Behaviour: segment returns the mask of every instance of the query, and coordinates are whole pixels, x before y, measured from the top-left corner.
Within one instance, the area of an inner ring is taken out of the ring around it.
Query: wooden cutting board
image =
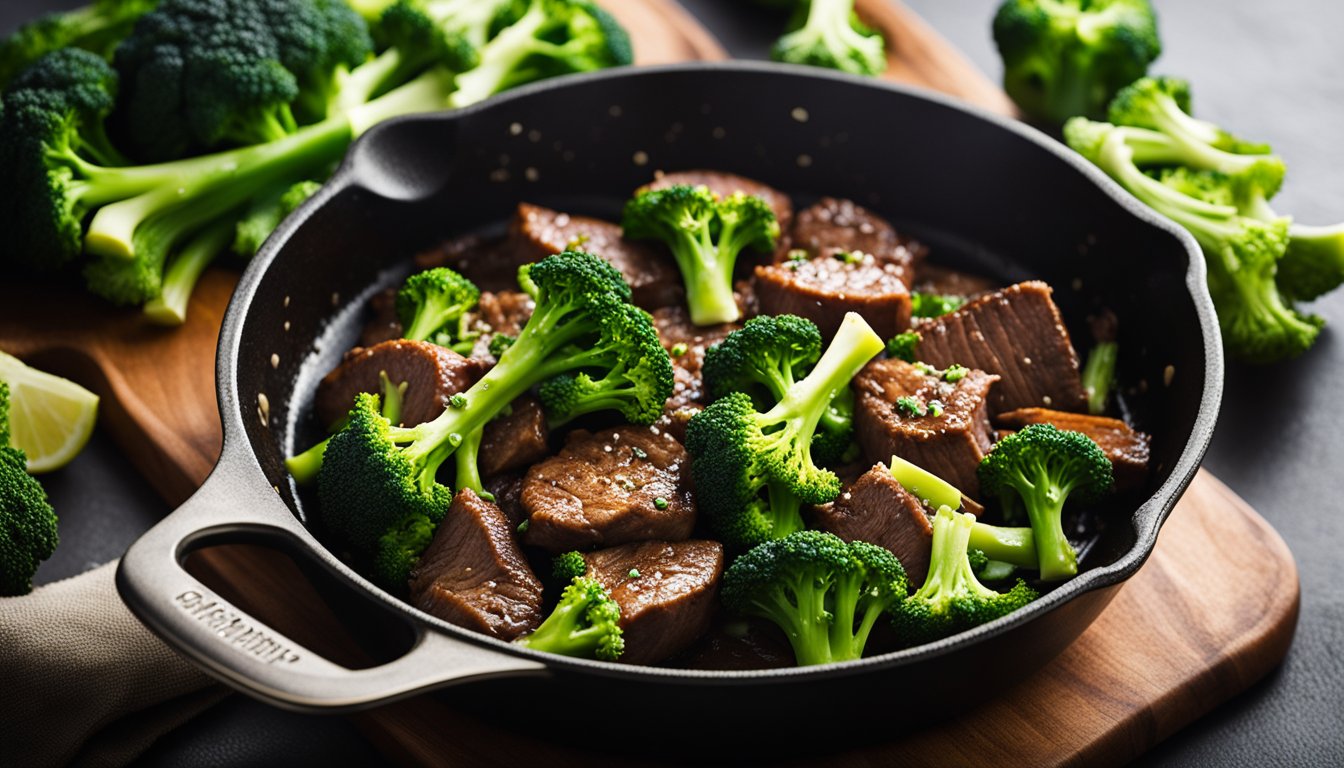
[[[1282,660],[1295,630],[1299,593],[1295,564],[1283,541],[1254,511],[1209,474],[1201,472],[1164,527],[1154,555],[1082,637],[1032,679],[960,717],[879,745],[835,753],[839,765],[919,765],[1118,764],[1126,762],[1256,681]],[[57,287],[8,283],[0,286],[0,348],[89,386],[103,397],[101,423],[145,477],[170,504],[184,501],[214,466],[221,440],[214,385],[214,346],[237,271],[216,267],[207,272],[194,296],[186,326],[169,330],[146,324],[138,313],[115,311],[89,297]],[[354,716],[351,720],[390,756],[411,764],[525,765],[540,762],[580,766],[612,759],[548,742],[450,708],[444,697],[424,696]],[[196,559],[199,572],[233,600],[293,637],[340,637],[344,632],[286,559],[253,547],[208,552]],[[909,10],[886,0],[858,0],[859,13],[892,41],[888,77],[958,95],[998,114],[1015,114],[1009,100],[955,49]],[[672,0],[607,0],[606,4],[632,32],[639,64],[724,58],[723,48]],[[620,763],[658,765],[653,753],[620,757]]]

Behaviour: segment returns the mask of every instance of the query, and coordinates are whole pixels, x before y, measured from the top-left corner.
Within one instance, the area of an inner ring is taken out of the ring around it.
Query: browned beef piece
[[[913,281],[917,264],[923,260],[927,250],[924,246],[915,241],[902,238],[886,220],[850,200],[824,197],[812,206],[799,212],[793,228],[792,248],[805,249],[812,258],[832,256],[836,251],[847,252],[858,251],[873,255],[879,263],[890,264],[898,270],[898,276],[908,287]]]
[[[761,313],[768,315],[794,314],[814,321],[825,339],[834,334],[846,313],[852,311],[860,314],[879,335],[888,338],[910,328],[911,299],[899,269],[889,264],[882,264],[868,253],[854,260],[825,257],[757,267],[755,273],[757,299]]]
[[[380,343],[368,348],[356,347],[348,352],[340,365],[321,380],[316,394],[315,411],[322,424],[329,425],[348,415],[359,392],[382,393],[379,373],[385,371],[393,383],[406,383],[401,415],[401,424],[413,425],[429,421],[441,414],[452,395],[466,390],[484,373],[485,367],[480,361],[462,356],[450,350],[428,342],[418,342],[398,339]]]
[[[782,247],[792,229],[794,215],[792,202],[789,196],[783,192],[758,181],[730,173],[708,170],[690,170],[681,172],[665,173],[635,192],[651,189],[661,189],[676,185],[705,186],[712,192],[722,197],[741,192],[747,195],[761,197],[771,208],[780,226]]]
[[[978,492],[976,469],[992,443],[986,400],[991,387],[1000,378],[979,370],[971,370],[956,383],[944,382],[939,374],[894,358],[871,361],[855,378],[852,385],[856,394],[855,427],[857,438],[866,458],[874,462],[887,462],[895,454],[948,481],[967,495],[974,497]],[[911,415],[897,407],[897,399],[911,397],[919,408],[927,410],[931,401],[941,403],[942,414]]]
[[[939,265],[926,262],[920,264],[916,270],[915,290],[925,293],[973,298],[998,288],[999,284],[989,278]]]
[[[684,441],[686,424],[693,415],[703,408],[703,389],[700,373],[705,351],[741,326],[734,323],[727,323],[710,326],[697,326],[691,323],[685,306],[664,307],[653,312],[653,321],[663,345],[672,357],[674,377],[674,390],[665,408],[663,416],[655,426],[669,433],[679,441]]]
[[[521,495],[525,475],[525,471],[511,471],[483,479],[484,488],[495,497],[495,503],[505,515],[511,528],[516,531],[519,525],[525,520],[527,515],[521,504]]]
[[[359,341],[360,347],[371,347],[381,342],[401,338],[403,329],[397,315],[395,306],[397,290],[390,288],[373,295],[369,301],[370,317],[363,328]]]
[[[530,467],[521,497],[529,522],[524,538],[526,543],[555,553],[654,539],[680,541],[689,537],[695,524],[695,507],[690,491],[689,458],[684,448],[672,437],[648,427],[625,426],[594,433],[575,429],[557,456]]]
[[[471,351],[471,357],[482,360],[492,367],[497,361],[488,349],[496,333],[516,337],[530,318],[535,305],[534,300],[527,294],[519,291],[508,290],[494,292],[482,291],[475,313],[472,329],[481,333]]]
[[[456,495],[451,506],[410,579],[411,602],[418,608],[451,623],[509,641],[535,629],[541,623],[542,585],[531,570],[516,541],[513,527],[498,507],[482,500],[470,489],[461,489]]]
[[[518,263],[501,237],[488,238],[475,234],[468,234],[449,239],[433,249],[417,254],[415,261],[418,269],[425,269],[446,266],[460,273],[472,281],[483,291],[517,290],[516,280]]]
[[[885,463],[878,463],[865,473],[833,502],[811,508],[808,512],[810,526],[832,533],[846,541],[864,541],[886,548],[895,554],[901,562],[912,584],[921,586],[926,576],[931,552],[932,528],[922,503],[898,483]]]
[[[511,412],[488,423],[484,429],[478,462],[478,467],[483,478],[489,477],[512,470],[524,468],[547,457],[550,453],[548,440],[549,427],[540,401],[530,395],[525,395],[511,402]]]
[[[692,540],[675,542],[647,540],[585,554],[589,576],[608,589],[621,610],[620,624],[625,642],[625,650],[619,661],[635,664],[655,664],[684,650],[708,630],[723,569],[723,546],[715,541]]]
[[[720,670],[746,670],[786,668],[795,666],[795,656],[786,636],[777,626],[765,620],[753,618],[744,619],[721,614],[716,616],[709,631],[686,652],[674,665],[682,668]]]
[[[919,323],[917,329],[923,338],[917,350],[919,359],[939,367],[958,364],[999,375],[1001,379],[991,394],[991,407],[995,413],[1021,408],[1042,406],[1071,411],[1084,411],[1086,398],[1080,377],[1078,359],[1047,284],[1039,281],[1028,281],[979,297],[953,313]]]
[[[1112,462],[1117,490],[1142,487],[1146,481],[1150,451],[1150,438],[1147,434],[1137,431],[1121,420],[1100,416],[1059,411],[1041,408],[1024,408],[1000,414],[994,420],[997,425],[1018,430],[1032,424],[1049,423],[1060,429],[1080,432],[1095,440]]]
[[[681,303],[684,294],[680,273],[670,256],[645,244],[623,238],[620,227],[616,224],[592,218],[567,214],[539,206],[524,203],[519,206],[511,225],[508,239],[516,266],[537,261],[549,255],[566,250],[582,250],[601,257],[612,263],[624,276],[631,287],[635,304],[649,309]]]

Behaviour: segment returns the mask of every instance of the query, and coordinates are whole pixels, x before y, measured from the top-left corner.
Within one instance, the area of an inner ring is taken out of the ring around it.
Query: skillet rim
[[[1189,232],[1145,206],[1100,170],[1068,147],[1031,126],[930,89],[803,66],[747,61],[726,61],[626,67],[560,77],[516,88],[467,108],[399,117],[372,128],[351,145],[343,162],[324,187],[278,227],[244,272],[225,312],[217,351],[216,384],[223,434],[220,468],[228,461],[260,471],[260,463],[244,425],[244,413],[236,375],[243,332],[257,288],[289,239],[313,214],[340,193],[352,187],[369,188],[360,182],[360,151],[395,126],[403,123],[464,120],[539,93],[611,81],[687,74],[763,76],[781,80],[797,78],[841,82],[929,102],[1010,132],[1046,151],[1103,191],[1119,208],[1143,225],[1174,238],[1186,253],[1185,287],[1193,304],[1204,347],[1204,384],[1191,432],[1167,480],[1131,513],[1136,543],[1112,564],[1084,571],[1028,605],[1004,617],[940,641],[851,661],[770,670],[702,670],[633,665],[572,658],[530,650],[453,625],[423,612],[358,575],[313,536],[310,554],[371,598],[419,624],[473,644],[544,662],[548,668],[603,676],[696,684],[805,682],[819,678],[855,675],[908,665],[956,652],[1018,628],[1087,593],[1120,584],[1132,576],[1153,552],[1159,530],[1195,476],[1212,437],[1222,396],[1224,359],[1216,313],[1208,291],[1203,253]],[[281,502],[297,524],[307,531],[287,503]]]

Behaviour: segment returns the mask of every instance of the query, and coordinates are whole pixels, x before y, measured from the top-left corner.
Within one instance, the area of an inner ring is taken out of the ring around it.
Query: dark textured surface
[[[1313,305],[1331,324],[1314,349],[1298,361],[1266,370],[1231,366],[1223,414],[1206,465],[1265,516],[1285,538],[1298,559],[1302,580],[1302,616],[1295,644],[1282,670],[1163,744],[1141,762],[1155,765],[1344,764],[1344,730],[1338,726],[1344,707],[1344,596],[1332,579],[1337,550],[1344,545],[1344,502],[1336,489],[1344,436],[1344,415],[1338,407],[1339,380],[1344,374],[1344,348],[1338,337],[1344,319],[1344,292]],[[1229,0],[1220,4],[1159,2],[1161,30],[1167,50],[1154,69],[1192,79],[1197,112],[1249,137],[1270,141],[1289,163],[1290,177],[1275,206],[1309,224],[1344,219],[1344,78],[1344,60],[1335,38],[1344,24],[1344,5],[1326,0],[1286,0],[1271,7],[1255,0]],[[232,698],[160,742],[145,760],[162,765],[366,764],[374,755],[346,721],[285,714],[240,697]],[[38,576],[48,582],[113,558],[165,509],[101,434],[75,463],[45,480],[62,519],[62,546]],[[993,78],[1001,68],[988,33],[995,0],[908,0],[910,4]],[[775,32],[772,16],[736,0],[683,0],[739,57],[762,58]],[[0,7],[0,31],[44,10],[79,4],[70,0],[6,0]]]

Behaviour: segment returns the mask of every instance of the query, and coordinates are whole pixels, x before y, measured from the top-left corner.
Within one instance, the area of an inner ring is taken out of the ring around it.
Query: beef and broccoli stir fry
[[[826,197],[796,213],[790,196],[752,180],[710,170],[666,174],[632,193],[618,224],[522,203],[503,238],[461,237],[417,258],[418,270],[399,287],[373,297],[362,338],[319,384],[314,411],[332,436],[288,462],[296,480],[316,494],[315,524],[328,544],[371,579],[443,621],[538,650],[599,660],[713,669],[778,667],[844,661],[939,639],[1008,614],[1079,571],[1076,519],[1109,494],[1146,483],[1149,437],[1106,413],[1115,372],[1114,322],[1099,323],[1083,366],[1047,284],[1035,280],[1007,286],[933,264],[927,249],[850,200]]]

